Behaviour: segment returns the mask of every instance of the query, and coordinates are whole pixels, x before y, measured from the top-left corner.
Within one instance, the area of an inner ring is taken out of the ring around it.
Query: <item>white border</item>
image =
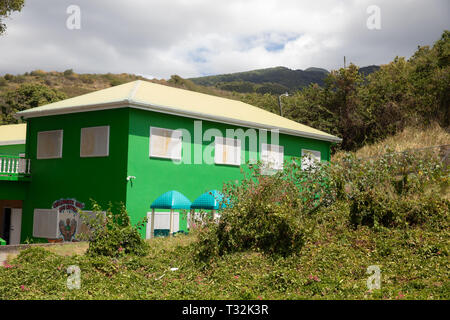
[[[26,140],[10,140],[8,141],[0,141],[0,146],[13,145],[22,145],[26,143]]]

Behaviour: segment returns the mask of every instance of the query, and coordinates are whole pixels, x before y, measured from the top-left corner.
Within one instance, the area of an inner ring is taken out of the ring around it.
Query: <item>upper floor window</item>
[[[263,169],[281,170],[283,169],[284,155],[284,147],[282,146],[271,144],[267,144],[263,143],[261,147],[261,160],[263,164]]]
[[[182,130],[173,130],[155,127],[150,127],[150,157],[154,157],[165,158],[175,160],[181,160],[182,144]]]
[[[101,157],[109,155],[109,138],[110,126],[99,126],[95,127],[81,128],[80,157]]]
[[[313,168],[321,161],[321,155],[320,151],[310,150],[306,149],[302,149],[302,165],[301,163],[302,170]]]
[[[227,138],[215,136],[215,164],[223,164],[240,166],[241,162],[241,141],[238,139]]]
[[[45,159],[62,158],[63,133],[63,130],[54,130],[52,131],[46,131],[38,132],[37,141],[37,159]]]

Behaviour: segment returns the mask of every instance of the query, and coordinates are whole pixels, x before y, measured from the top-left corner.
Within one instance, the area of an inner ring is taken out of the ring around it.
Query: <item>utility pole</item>
[[[279,95],[278,100],[279,106],[279,110],[280,116],[283,116],[281,99],[282,96],[287,96],[285,97],[289,96],[288,92],[287,91],[286,93]]]
[[[344,68],[346,68],[346,57],[344,55]]]

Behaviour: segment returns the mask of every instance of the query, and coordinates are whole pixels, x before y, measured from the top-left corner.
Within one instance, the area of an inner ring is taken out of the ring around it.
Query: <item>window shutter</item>
[[[37,151],[37,159],[43,159],[62,158],[62,148],[63,134],[63,130],[55,130],[53,131],[46,131],[38,132]]]
[[[57,209],[35,209],[33,219],[33,237],[40,238],[57,239],[59,236],[59,225],[58,227],[59,219],[59,213]]]
[[[81,131],[80,156],[83,157],[92,157],[109,156],[109,142],[110,126],[99,126],[95,127],[82,128]]]
[[[264,166],[269,169],[279,170],[283,170],[284,156],[284,147],[282,146],[270,144],[264,144],[263,142],[261,152],[261,160]]]
[[[215,163],[220,164],[224,164],[235,165],[240,166],[241,162],[241,142],[239,139],[235,139],[220,137],[215,137]]]
[[[150,140],[150,156],[153,157],[167,158],[177,160],[181,160],[182,142],[182,132],[179,130],[172,130],[161,128],[151,127]]]

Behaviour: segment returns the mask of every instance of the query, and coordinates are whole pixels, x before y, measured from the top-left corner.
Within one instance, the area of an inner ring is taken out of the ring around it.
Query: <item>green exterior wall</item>
[[[25,200],[26,198],[26,193],[29,183],[30,182],[8,181],[0,180],[0,200]]]
[[[91,207],[91,198],[98,202],[102,206],[106,207],[110,201],[114,205],[120,202],[125,203],[126,174],[128,133],[128,108],[119,109],[34,118],[28,120],[26,152],[32,163],[32,180],[29,184],[27,196],[23,209],[22,222],[22,241],[32,237],[33,211],[37,208],[50,208],[53,202],[62,198],[75,198],[86,205],[86,211]],[[110,125],[110,144],[108,157],[80,158],[80,141],[81,127]],[[54,130],[63,129],[63,144],[62,159],[36,159],[37,145],[37,133],[41,131]]]
[[[0,155],[10,155],[19,156],[20,153],[25,153],[25,148],[26,148],[25,144],[16,144],[12,145],[0,145]]]
[[[146,217],[146,213],[150,211],[150,205],[156,198],[166,191],[177,190],[193,201],[201,194],[212,189],[217,189],[221,190],[224,182],[242,179],[241,167],[228,165],[204,164],[194,164],[194,147],[198,150],[199,146],[195,147],[194,142],[194,123],[195,119],[136,109],[130,109],[129,126],[128,158],[127,175],[137,177],[127,184],[127,208],[132,222],[136,222]],[[174,164],[171,159],[149,158],[149,138],[151,126],[160,127],[170,129],[187,129],[191,137],[191,143],[183,141],[182,153],[190,150],[192,164]],[[322,160],[329,160],[330,154],[330,143],[321,141],[280,134],[279,139],[279,144],[284,146],[285,160],[294,157],[300,157],[302,148],[320,151]],[[219,129],[226,137],[226,129],[241,129],[246,130],[247,128],[208,121],[202,121],[202,136],[205,131],[212,128]],[[245,159],[249,160],[249,142],[247,137],[245,145]],[[185,216],[180,222],[180,230],[186,230],[187,228]],[[210,143],[214,143],[214,139],[210,141],[204,141],[201,146],[202,153]],[[261,141],[260,142],[259,130],[256,130],[258,137],[258,160]],[[268,133],[267,143],[270,143],[270,133]],[[141,230],[141,234],[145,237],[145,230]]]

